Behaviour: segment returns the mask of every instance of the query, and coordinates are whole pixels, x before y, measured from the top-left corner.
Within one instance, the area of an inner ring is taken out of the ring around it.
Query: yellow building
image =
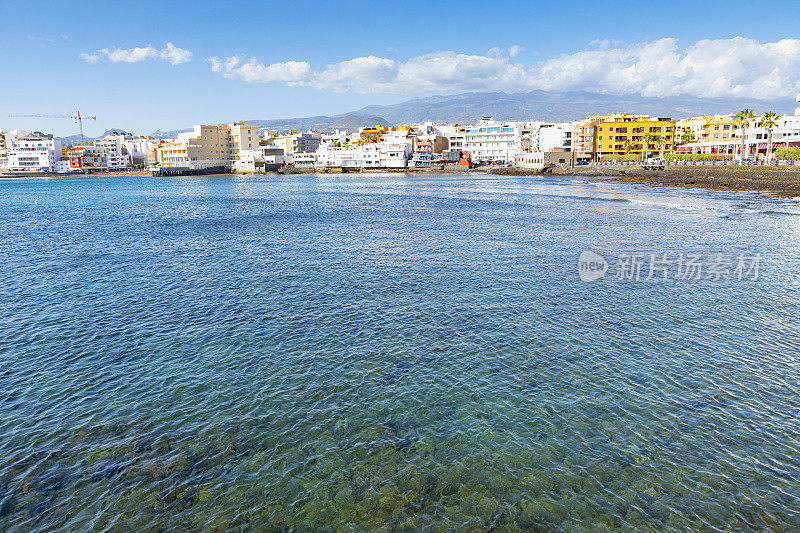
[[[359,134],[360,135],[359,142],[362,143],[366,143],[377,142],[381,136],[391,130],[387,127],[379,125],[374,126],[361,128]]]
[[[7,155],[7,149],[4,130],[0,130],[0,169],[6,167],[8,162]]]
[[[597,157],[610,156],[637,155],[669,152],[674,150],[676,141],[675,132],[675,122],[670,119],[660,118],[651,118],[645,115],[620,115],[615,121],[600,121],[595,124],[594,145],[593,151]],[[645,139],[648,134],[653,137],[649,142],[645,143]]]
[[[676,138],[679,143],[692,137],[694,142],[708,142],[728,140],[739,138],[739,131],[740,127],[736,119],[731,115],[714,115],[712,116],[703,116],[680,120],[676,122]]]
[[[576,152],[589,154],[594,153],[596,146],[596,126],[602,122],[629,122],[639,120],[650,120],[649,115],[632,114],[622,113],[613,113],[608,115],[598,115],[590,116],[583,120],[577,121],[573,123],[574,129],[574,141],[573,145]]]

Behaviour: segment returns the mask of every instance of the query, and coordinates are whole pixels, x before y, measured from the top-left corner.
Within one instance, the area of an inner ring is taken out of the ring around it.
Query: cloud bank
[[[248,82],[258,82],[262,83],[283,82],[290,85],[302,82],[311,74],[311,65],[307,62],[289,61],[271,64],[267,66],[253,58],[244,63],[237,55],[227,58],[211,57],[207,59],[211,64],[211,72],[220,73],[224,78],[238,79]]]
[[[175,46],[172,42],[167,42],[164,48],[159,50],[150,45],[126,49],[115,48],[111,50],[107,49],[102,49],[95,52],[81,54],[81,58],[88,63],[95,64],[105,60],[114,63],[135,63],[147,60],[163,60],[168,62],[173,65],[189,62],[193,56],[192,52]]]
[[[705,39],[680,49],[677,39],[667,38],[628,45],[614,41],[593,41],[582,51],[553,58],[534,65],[525,65],[516,60],[524,48],[517,44],[505,50],[494,48],[482,56],[445,51],[426,54],[401,61],[373,56],[359,57],[331,64],[316,72],[306,61],[290,61],[265,65],[254,57],[245,63],[237,56],[227,58],[209,57],[213,71],[230,78],[263,83],[279,82],[339,92],[411,94],[467,92],[472,91],[578,90],[657,97],[688,95],[700,97],[746,97],[768,100],[792,97],[800,90],[800,39],[784,39],[773,43],[740,37],[728,39]]]

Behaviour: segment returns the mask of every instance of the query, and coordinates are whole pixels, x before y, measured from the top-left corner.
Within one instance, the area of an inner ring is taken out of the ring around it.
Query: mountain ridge
[[[680,96],[659,98],[634,95],[615,95],[585,91],[566,91],[560,92],[536,90],[522,93],[488,92],[476,92],[413,98],[396,104],[370,105],[348,113],[307,117],[248,120],[263,130],[312,130],[324,132],[339,130],[357,131],[360,127],[378,125],[388,126],[429,121],[440,124],[473,123],[486,115],[498,120],[514,121],[535,120],[562,122],[582,119],[588,116],[618,112],[641,113],[676,119],[704,115],[734,113],[744,108],[753,108],[757,115],[772,109],[780,114],[792,113],[795,103],[789,100],[771,101],[743,98],[703,98]],[[191,131],[191,128],[151,132],[155,138],[173,138],[179,133]],[[75,144],[81,140],[78,135],[58,138]],[[113,128],[102,135],[119,129]]]
[[[693,116],[734,113],[746,107],[753,108],[760,114],[768,110],[791,112],[793,103],[788,101],[763,101],[741,98],[701,98],[682,96],[658,98],[633,95],[613,95],[583,91],[572,91],[556,92],[537,90],[524,93],[491,92],[487,93],[465,93],[454,95],[437,95],[412,99],[398,104],[365,106],[355,113],[381,117],[388,121],[398,123],[427,121],[450,123],[473,123],[485,116],[491,116],[495,119],[512,121],[535,120],[562,122],[582,119],[592,115],[608,114],[616,112],[639,113],[676,119]]]

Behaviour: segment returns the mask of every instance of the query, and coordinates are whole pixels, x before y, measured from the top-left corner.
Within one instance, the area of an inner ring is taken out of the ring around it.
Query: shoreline
[[[542,174],[537,170],[508,167],[497,168],[485,167],[472,168],[418,169],[371,169],[367,172],[320,172],[312,170],[291,169],[283,172],[274,171],[262,173],[231,173],[232,176],[293,175],[313,174],[324,175],[351,175],[385,173],[403,173],[422,174],[431,173],[464,174],[482,173],[501,176],[562,176],[591,177],[604,180],[652,185],[693,188],[733,192],[762,192],[786,198],[800,198],[800,169],[760,167],[676,167],[663,170],[647,170],[636,168],[619,169],[589,166],[574,167],[555,167],[547,174]],[[65,178],[83,177],[90,178],[111,178],[125,176],[151,176],[148,170],[126,170],[113,172],[56,174],[41,172],[29,173],[0,174],[0,179]]]
[[[796,169],[761,167],[678,167],[663,170],[625,169],[609,169],[602,167],[584,166],[573,168],[556,167],[552,169],[552,175],[563,176],[592,177],[605,180],[652,185],[693,188],[699,188],[731,192],[759,192],[771,194],[786,198],[800,198],[800,170]],[[538,171],[513,168],[489,169],[490,174],[511,176],[540,175]]]

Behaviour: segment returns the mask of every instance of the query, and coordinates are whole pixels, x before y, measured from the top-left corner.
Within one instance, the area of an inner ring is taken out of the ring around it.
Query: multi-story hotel
[[[488,117],[484,117],[478,124],[463,129],[463,135],[464,141],[462,150],[469,152],[473,162],[484,163],[503,163],[512,162],[518,150],[521,134],[521,130],[516,122],[497,122]],[[449,143],[450,149],[459,149],[452,138]],[[457,128],[454,133],[460,133]]]
[[[704,116],[678,120],[675,127],[677,141],[680,143],[691,136],[693,142],[707,142],[732,139],[736,137],[739,133],[739,122],[731,115],[715,115],[711,116]]]
[[[108,150],[101,145],[96,145],[90,142],[80,145],[74,146],[69,149],[67,154],[69,162],[70,169],[74,171],[99,170],[105,170]]]
[[[653,118],[642,116],[615,115],[613,120],[600,120],[595,125],[595,138],[593,151],[597,157],[609,156],[621,156],[631,154],[643,155],[642,154],[662,153],[674,150],[676,141],[675,134],[675,122],[668,118]],[[645,138],[649,134],[656,138],[645,144]]]
[[[51,171],[55,165],[61,158],[61,141],[54,139],[52,135],[35,132],[25,135],[18,135],[6,134],[4,138],[6,147],[7,169],[14,171]]]
[[[216,168],[231,168],[236,165],[237,157],[247,151],[257,149],[259,141],[258,127],[242,122],[238,122],[222,126],[202,125],[196,125],[191,132],[180,133],[176,139],[165,142],[161,150],[160,160],[163,167],[196,170]]]
[[[685,153],[727,155],[742,158],[765,159],[770,142],[770,132],[759,125],[761,117],[757,116],[750,122],[748,127],[743,129],[735,118],[725,115],[717,115],[713,117],[699,117],[678,122],[676,126],[680,125],[683,131],[692,131],[695,135],[695,141],[680,144],[676,152]],[[771,136],[773,152],[779,148],[800,148],[800,106],[793,115],[784,115],[779,117]],[[800,93],[796,100],[800,103]]]

